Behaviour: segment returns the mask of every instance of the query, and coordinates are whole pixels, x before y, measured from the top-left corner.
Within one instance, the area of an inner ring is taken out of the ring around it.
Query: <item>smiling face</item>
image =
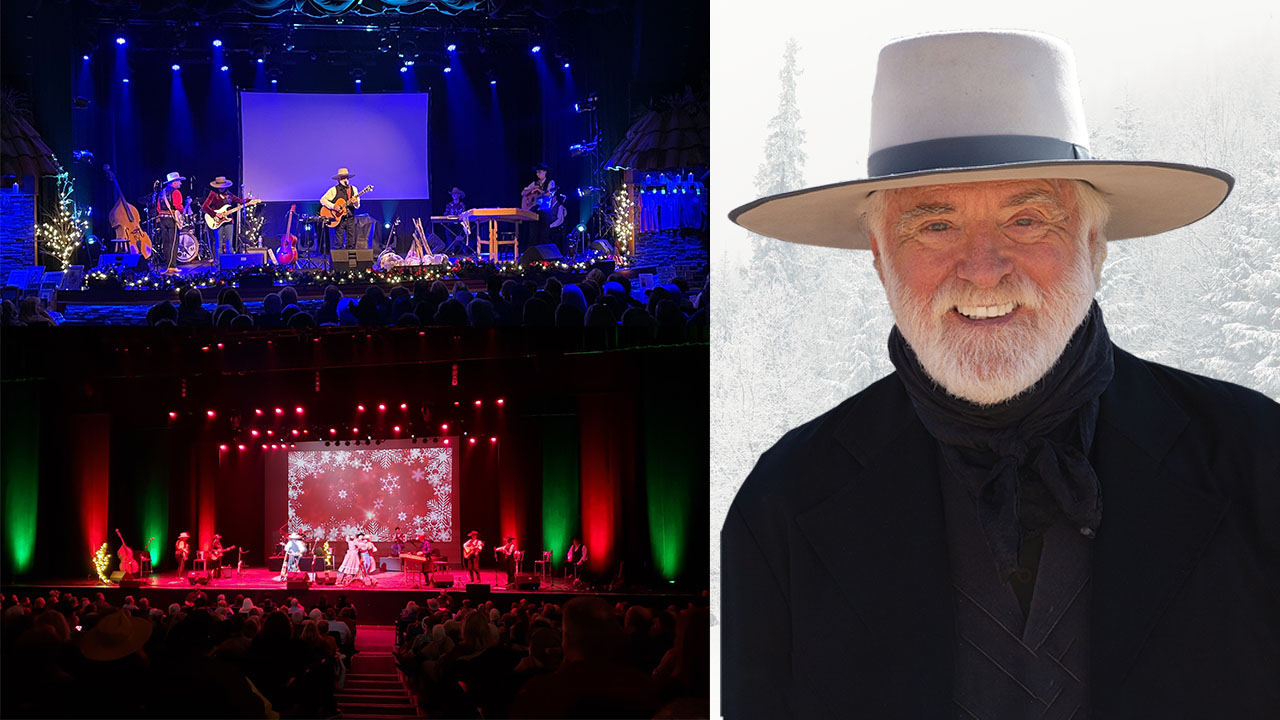
[[[1096,289],[1105,242],[1100,240],[1093,219],[1085,218],[1076,188],[1069,180],[1017,180],[940,185],[887,191],[871,220],[872,250],[898,326],[927,373],[952,395],[983,405],[1000,403],[1028,389],[1051,369],[1090,307]]]

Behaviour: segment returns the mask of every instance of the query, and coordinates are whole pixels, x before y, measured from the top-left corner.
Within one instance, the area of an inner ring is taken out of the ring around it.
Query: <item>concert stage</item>
[[[476,602],[492,601],[503,611],[520,599],[561,604],[581,595],[597,595],[613,603],[622,602],[657,607],[672,605],[682,608],[691,603],[703,602],[698,593],[631,587],[624,590],[595,590],[584,587],[574,588],[570,579],[548,575],[548,583],[535,590],[506,588],[504,575],[492,569],[482,569],[482,583],[469,589],[466,573],[460,570],[433,574],[433,579],[453,580],[451,588],[414,587],[411,579],[398,572],[375,573],[372,577],[377,584],[372,586],[310,584],[306,590],[288,590],[285,581],[278,580],[279,575],[264,568],[245,568],[242,577],[231,573],[220,579],[211,579],[208,584],[193,584],[187,579],[179,579],[173,571],[148,577],[141,587],[123,587],[114,583],[104,584],[96,579],[67,579],[41,583],[17,583],[4,585],[3,595],[46,596],[53,589],[91,598],[99,591],[114,606],[122,605],[125,596],[146,597],[152,607],[167,608],[170,603],[183,603],[194,589],[203,589],[215,605],[218,594],[226,594],[229,605],[237,594],[252,599],[258,607],[268,595],[278,605],[287,604],[288,597],[298,597],[304,605],[314,604],[321,597],[331,605],[342,595],[356,605],[361,623],[393,624],[411,599],[422,606],[430,598],[446,593],[457,598],[469,598]]]

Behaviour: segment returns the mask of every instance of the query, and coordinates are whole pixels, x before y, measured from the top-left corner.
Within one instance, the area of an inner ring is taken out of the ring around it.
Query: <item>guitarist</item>
[[[532,167],[535,174],[535,179],[521,191],[522,201],[521,209],[536,211],[539,217],[538,221],[529,223],[531,245],[546,244],[549,231],[551,201],[557,192],[556,182],[548,176],[548,166],[544,163],[540,163]]]
[[[469,577],[469,581],[479,583],[481,580],[479,569],[479,555],[485,544],[479,537],[479,532],[473,530],[467,535],[470,539],[463,544],[464,567],[468,571]]]
[[[360,197],[350,185],[349,179],[354,176],[345,168],[340,168],[338,174],[332,177],[338,183],[330,188],[320,200],[321,205],[335,212],[339,210],[337,201],[342,199],[344,213],[336,227],[332,229],[334,240],[339,240],[338,244],[331,243],[330,248],[344,249],[350,247],[356,247],[355,241],[357,237],[353,208],[358,209],[360,205]]]
[[[177,274],[177,240],[180,220],[179,216],[185,207],[180,189],[182,181],[186,179],[177,172],[169,172],[157,198],[157,218],[159,223],[161,241],[166,253],[167,265],[166,274]]]
[[[202,204],[202,209],[205,215],[216,220],[228,220],[217,213],[218,209],[231,204],[244,204],[244,200],[228,190],[234,185],[223,176],[219,176],[209,184],[212,188]],[[213,231],[216,235],[215,248],[215,256],[224,252],[235,252],[234,243],[235,239],[234,222],[225,222]]]

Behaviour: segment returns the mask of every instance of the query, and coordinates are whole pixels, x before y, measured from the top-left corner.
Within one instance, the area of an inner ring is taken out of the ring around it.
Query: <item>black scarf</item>
[[[980,406],[948,394],[927,375],[895,325],[889,337],[889,355],[923,425],[938,442],[944,461],[973,497],[979,519],[1002,580],[1028,573],[1018,565],[1022,538],[1037,536],[1064,515],[1092,538],[1101,519],[1101,501],[1097,477],[1088,459],[1095,431],[1100,397],[1114,375],[1113,347],[1096,301],[1053,368],[1025,393],[995,406]]]

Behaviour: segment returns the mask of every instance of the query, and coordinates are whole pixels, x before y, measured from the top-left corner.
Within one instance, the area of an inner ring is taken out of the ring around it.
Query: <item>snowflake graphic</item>
[[[347,497],[347,491],[344,489],[338,491],[338,497],[342,499],[346,499]]]
[[[423,479],[425,475],[425,470],[419,468],[412,471],[412,477],[415,482],[419,482]]]
[[[383,508],[384,504],[384,500],[381,498],[377,498],[374,502],[374,506],[375,510],[379,510]]]
[[[391,493],[400,489],[398,477],[389,473],[381,482],[382,492],[385,493]]]
[[[397,517],[401,521],[405,521],[408,515],[404,512],[400,512]]]
[[[402,461],[402,450],[377,450],[372,452],[370,457],[372,462],[378,463],[383,469],[387,469],[392,463]]]

